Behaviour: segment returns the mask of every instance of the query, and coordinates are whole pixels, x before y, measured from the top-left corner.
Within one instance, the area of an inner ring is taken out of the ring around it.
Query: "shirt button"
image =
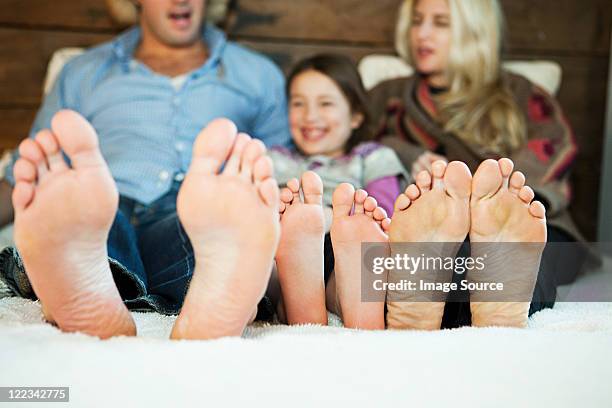
[[[185,143],[181,142],[177,142],[175,145],[176,150],[180,152],[181,152],[185,150]]]
[[[172,102],[174,106],[178,106],[180,102],[180,98],[179,97],[175,97]]]
[[[160,172],[159,175],[159,179],[163,181],[164,181],[168,180],[169,176],[169,172],[165,171]]]
[[[185,176],[185,174],[183,173],[177,173],[174,178],[175,181],[180,182],[184,180]]]

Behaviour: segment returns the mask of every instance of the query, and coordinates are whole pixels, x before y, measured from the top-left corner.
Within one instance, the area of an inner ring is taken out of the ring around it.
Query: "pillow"
[[[383,81],[400,77],[409,76],[414,73],[414,69],[399,57],[388,55],[375,55],[365,56],[360,62],[358,68],[365,86],[368,91]],[[541,87],[552,95],[556,94],[559,88],[561,82],[562,72],[561,67],[556,62],[548,61],[510,61],[503,63],[503,68],[508,71],[524,76],[532,82]]]
[[[0,153],[0,179],[2,179],[3,178],[5,173],[5,169],[11,161],[11,153],[10,151],[6,151],[2,153]]]
[[[73,58],[84,53],[85,49],[83,48],[63,48],[55,51],[48,65],[43,87],[43,95],[47,95],[50,91],[57,77],[66,63]]]

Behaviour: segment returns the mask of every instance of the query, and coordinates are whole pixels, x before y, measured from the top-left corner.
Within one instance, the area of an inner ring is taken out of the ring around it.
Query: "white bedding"
[[[70,406],[122,407],[247,405],[264,406],[295,406],[336,405],[340,401],[355,406],[409,406],[584,407],[612,407],[612,303],[560,303],[552,310],[545,310],[534,315],[527,330],[465,328],[435,332],[362,332],[338,327],[338,320],[331,318],[332,327],[250,326],[242,338],[229,338],[212,341],[174,342],[167,340],[174,318],[155,314],[134,313],[140,335],[136,338],[120,338],[104,341],[80,334],[66,334],[42,321],[39,303],[16,298],[0,299],[0,386],[70,386]]]

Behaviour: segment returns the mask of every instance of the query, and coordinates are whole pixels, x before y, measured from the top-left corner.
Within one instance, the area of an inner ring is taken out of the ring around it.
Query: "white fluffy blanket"
[[[70,386],[70,406],[126,407],[247,405],[278,406],[394,406],[599,407],[612,407],[612,303],[560,303],[552,310],[545,310],[533,316],[528,329],[483,329],[465,328],[436,332],[417,332],[405,331],[368,332],[343,329],[332,316],[331,327],[252,326],[248,328],[242,338],[228,338],[211,341],[167,341],[174,318],[153,314],[134,313],[140,335],[136,338],[119,338],[103,341],[80,334],[66,334],[42,321],[39,303],[15,298],[0,299],[0,386]]]

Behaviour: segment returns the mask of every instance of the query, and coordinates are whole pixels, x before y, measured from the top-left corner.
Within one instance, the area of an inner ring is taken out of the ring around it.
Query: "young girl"
[[[329,231],[331,216],[331,198],[334,190],[341,182],[347,182],[358,188],[366,190],[391,217],[393,210],[393,205],[403,186],[408,180],[409,175],[392,149],[377,143],[360,141],[368,139],[369,116],[367,97],[358,72],[350,59],[339,55],[318,55],[299,62],[288,76],[287,88],[291,134],[296,147],[292,150],[277,148],[270,152],[279,185],[283,186],[293,178],[299,178],[307,169],[315,172],[322,178],[324,189],[323,202],[326,214],[326,230]]]
[[[325,238],[322,230],[318,243],[313,244],[311,252],[307,251],[303,232],[297,239],[302,243],[299,250],[301,256],[308,252],[308,266],[304,272],[296,272],[294,254],[287,254],[284,246],[287,235],[284,223],[279,254],[284,254],[285,259],[277,254],[278,273],[284,306],[278,308],[279,314],[286,313],[285,320],[291,323],[323,323],[327,321],[325,307],[337,314],[342,315],[339,305],[343,301],[337,297],[336,288],[357,298],[350,307],[345,307],[343,318],[346,325],[356,327],[346,315],[359,308],[359,268],[347,268],[356,270],[356,276],[347,279],[343,277],[338,280],[334,272],[336,261],[332,248],[337,249],[337,241],[332,246],[330,231],[332,215],[332,194],[341,183],[350,183],[357,189],[363,189],[391,216],[395,200],[410,177],[393,150],[378,143],[359,143],[366,138],[369,116],[365,92],[359,74],[349,58],[333,55],[319,55],[304,60],[297,64],[288,77],[287,86],[290,127],[295,149],[277,148],[268,152],[274,163],[275,177],[281,187],[294,182],[294,189],[302,175],[310,170],[319,175],[323,185],[322,199],[325,222]],[[366,328],[365,319],[357,318],[360,322],[358,327]],[[381,307],[379,320],[384,328],[384,320]],[[357,195],[365,195],[363,191],[358,190]],[[363,309],[369,309],[371,305],[364,305]],[[380,326],[372,323],[371,328]]]
[[[438,159],[463,161],[474,171],[480,162],[489,158],[509,157],[533,184],[537,199],[546,205],[549,241],[567,241],[582,240],[569,215],[568,208],[570,198],[569,171],[578,150],[573,135],[557,101],[540,88],[522,77],[501,70],[502,14],[498,0],[406,0],[401,7],[397,29],[396,46],[401,56],[414,67],[417,73],[410,77],[386,81],[371,91],[373,120],[384,125],[377,131],[384,143],[394,148],[404,163],[415,174],[422,170],[431,170],[431,164]],[[569,279],[560,275],[558,269],[578,271],[580,267],[560,268],[565,262],[576,262],[545,251],[530,313],[553,304],[557,282]],[[470,323],[469,309],[459,303],[447,304],[444,326],[451,327]]]

